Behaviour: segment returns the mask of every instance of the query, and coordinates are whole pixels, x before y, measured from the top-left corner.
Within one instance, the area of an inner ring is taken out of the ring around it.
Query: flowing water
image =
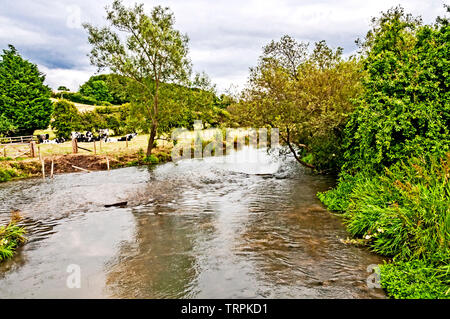
[[[53,180],[31,179],[0,184],[0,223],[7,221],[12,209],[21,209],[28,232],[28,241],[11,260],[0,264],[0,298],[384,298],[382,289],[368,288],[366,280],[371,274],[367,269],[369,265],[382,263],[382,259],[363,248],[343,244],[340,239],[345,239],[347,234],[341,220],[324,209],[316,197],[317,192],[329,189],[333,184],[333,178],[309,174],[290,158],[271,157],[265,151],[246,148],[226,157],[187,160],[150,167],[134,167],[101,172],[57,175]],[[104,208],[104,204],[111,204],[128,200],[128,206],[124,208]],[[77,280],[79,272],[80,288],[68,288]]]

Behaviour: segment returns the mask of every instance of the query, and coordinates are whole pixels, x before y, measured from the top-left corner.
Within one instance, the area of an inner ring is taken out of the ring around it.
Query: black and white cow
[[[129,134],[126,134],[128,135],[119,138],[118,141],[125,141],[129,140],[128,141],[132,140],[136,135],[137,137],[137,133],[133,133]]]
[[[49,134],[40,134],[42,135],[37,135],[38,141],[40,143],[46,143],[44,142],[49,140]]]

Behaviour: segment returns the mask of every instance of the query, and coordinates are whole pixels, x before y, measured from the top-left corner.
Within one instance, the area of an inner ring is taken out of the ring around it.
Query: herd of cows
[[[136,137],[137,133],[128,134],[119,138],[109,138],[109,129],[100,130],[98,135],[94,135],[92,132],[88,131],[84,134],[77,132],[72,132],[71,137],[79,142],[92,142],[99,141],[108,142],[129,141]],[[44,134],[42,135],[37,135],[39,143],[46,144],[61,144],[67,141],[62,137],[51,140],[49,138],[49,134]]]

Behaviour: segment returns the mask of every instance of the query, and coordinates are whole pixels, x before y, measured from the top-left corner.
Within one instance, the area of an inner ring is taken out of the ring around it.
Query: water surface
[[[245,149],[222,158],[193,159],[151,167],[135,167],[86,174],[82,173],[58,175],[52,180],[31,179],[0,184],[0,223],[8,220],[10,209],[20,209],[25,217],[29,241],[14,258],[0,265],[0,298],[384,298],[382,290],[367,288],[368,265],[381,263],[382,259],[363,248],[343,244],[340,240],[348,236],[339,218],[327,212],[316,198],[316,192],[326,190],[333,185],[333,178],[309,174],[290,158],[271,157],[263,150]],[[81,272],[81,288],[67,288],[68,265],[79,265]],[[102,206],[128,200],[127,208],[106,208]]]

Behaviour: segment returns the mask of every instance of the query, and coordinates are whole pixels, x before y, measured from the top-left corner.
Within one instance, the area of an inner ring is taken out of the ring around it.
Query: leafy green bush
[[[56,102],[54,108],[53,120],[51,124],[52,127],[56,132],[57,137],[62,137],[65,139],[70,139],[72,131],[77,131],[82,128],[81,121],[81,116],[74,104],[63,100],[59,100],[61,101]]]
[[[397,163],[380,175],[370,177],[360,174],[353,176],[343,173],[336,189],[319,194],[319,198],[331,209],[343,211],[348,230],[352,235],[363,239],[372,250],[382,255],[394,257],[394,263],[382,266],[382,285],[391,296],[398,298],[446,298],[450,287],[450,183],[450,153],[439,160],[432,156],[411,159],[406,162]]]
[[[437,265],[428,261],[420,260],[415,259],[411,261],[402,261],[393,263],[385,264],[380,267],[381,284],[392,297],[404,299],[406,298],[423,299],[450,298],[450,265]]]
[[[330,210],[342,212],[348,208],[349,204],[349,197],[352,192],[356,182],[362,178],[362,174],[354,176],[344,172],[342,172],[339,177],[337,187],[326,192],[319,192],[317,195],[318,197]]]
[[[402,8],[394,8],[383,14],[374,24],[374,28],[369,32],[363,45],[365,51],[364,70],[367,75],[363,80],[364,91],[359,106],[351,117],[345,129],[346,143],[344,170],[375,170],[379,172],[397,162],[408,158],[430,153],[441,156],[450,150],[450,112],[449,103],[450,97],[448,63],[450,48],[450,26],[447,19],[439,19],[435,25],[421,25],[420,20],[405,14]]]
[[[83,96],[92,98],[93,99],[97,101],[106,101],[111,102],[113,99],[106,82],[102,80],[92,80],[92,76],[91,79],[87,82],[81,86],[79,91]]]
[[[143,159],[143,161],[144,163],[149,164],[158,164],[159,162],[158,156],[157,158],[156,156],[152,154],[153,155],[147,156]]]
[[[98,101],[104,101],[112,104],[119,105],[129,102],[129,97],[128,97],[125,89],[129,81],[127,78],[119,75],[111,74],[103,74],[90,77],[90,79],[81,86],[79,92],[86,97],[90,97]]]
[[[4,226],[0,226],[0,262],[4,260],[8,259],[12,257],[14,253],[14,251],[19,245],[23,244],[26,240],[24,236],[25,232],[25,228],[17,226],[15,222],[11,221],[8,225]]]
[[[4,168],[0,167],[0,182],[5,182],[10,180],[14,178],[15,177],[19,176],[18,172],[16,170],[8,168]]]

